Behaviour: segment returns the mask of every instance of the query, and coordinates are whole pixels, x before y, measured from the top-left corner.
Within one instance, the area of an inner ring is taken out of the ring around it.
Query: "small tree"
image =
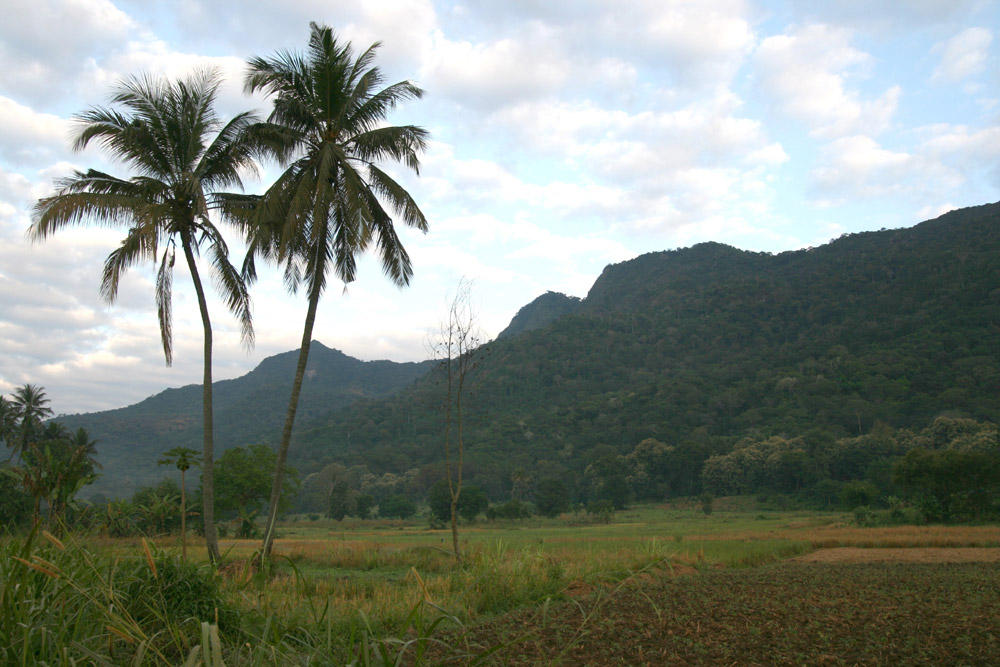
[[[446,390],[445,400],[444,441],[446,476],[450,500],[449,510],[455,559],[461,561],[457,523],[458,507],[461,495],[464,457],[464,433],[463,429],[464,411],[463,401],[469,377],[479,360],[481,337],[471,303],[471,284],[463,278],[449,307],[447,322],[442,325],[437,339],[432,345],[435,355],[440,359]],[[457,461],[453,461],[453,444]]]
[[[182,560],[186,560],[186,484],[185,479],[186,471],[193,467],[200,466],[201,458],[197,451],[186,447],[176,447],[164,453],[158,463],[160,465],[173,465],[181,472],[181,483],[180,487],[181,501],[180,513],[181,523]]]
[[[535,492],[535,504],[539,513],[547,517],[555,517],[569,508],[569,495],[565,484],[559,479],[550,478],[540,481]]]

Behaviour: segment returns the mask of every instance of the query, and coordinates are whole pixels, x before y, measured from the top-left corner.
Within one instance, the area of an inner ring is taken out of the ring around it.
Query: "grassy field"
[[[267,577],[246,567],[257,542],[229,540],[222,544],[228,565],[219,579],[205,567],[177,568],[177,538],[104,540],[93,538],[6,540],[2,569],[0,646],[29,650],[55,664],[71,664],[70,659],[131,661],[141,649],[143,662],[177,663],[215,643],[229,664],[304,664],[391,663],[401,654],[418,663],[420,651],[432,651],[431,661],[539,662],[555,656],[575,664],[592,637],[621,638],[621,663],[658,662],[653,648],[671,646],[673,662],[734,661],[742,650],[762,661],[768,643],[725,640],[725,631],[769,637],[785,646],[782,661],[809,662],[800,652],[809,646],[774,634],[810,604],[820,614],[867,614],[875,603],[892,607],[893,581],[915,589],[922,576],[937,582],[917,604],[942,612],[941,621],[966,623],[982,617],[969,642],[989,647],[998,635],[997,563],[950,568],[894,563],[890,574],[880,574],[886,565],[790,563],[785,560],[825,547],[1000,547],[1000,530],[995,526],[858,528],[843,513],[763,512],[737,507],[707,516],[693,508],[644,507],[619,513],[612,523],[591,523],[583,516],[476,524],[462,529],[464,561],[459,567],[447,550],[451,534],[417,523],[300,521],[281,526],[274,569]],[[851,651],[849,662],[879,662],[879,654],[860,651],[867,636],[835,623],[827,633],[829,651]],[[940,643],[947,637],[923,633],[912,637],[922,648],[885,654],[916,661],[961,648]],[[656,629],[645,644],[613,620],[618,617]],[[732,615],[756,595],[762,605],[737,624]],[[736,610],[724,611],[726,590],[743,591],[731,601]],[[823,597],[840,589],[838,606],[824,607]],[[209,586],[198,594],[185,578]],[[51,609],[57,602],[74,620]],[[628,653],[628,647],[649,645],[640,653]],[[692,602],[678,609],[677,594]],[[615,660],[609,653],[593,664]],[[892,646],[907,644],[893,635]]]

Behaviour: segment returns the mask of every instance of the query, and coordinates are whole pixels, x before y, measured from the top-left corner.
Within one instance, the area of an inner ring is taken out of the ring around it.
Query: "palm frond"
[[[172,364],[172,279],[175,260],[175,243],[170,243],[164,251],[157,274],[155,291],[159,326],[164,353],[167,367]]]

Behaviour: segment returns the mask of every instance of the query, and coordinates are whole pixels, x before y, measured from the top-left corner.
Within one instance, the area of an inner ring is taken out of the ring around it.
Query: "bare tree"
[[[450,497],[450,518],[455,559],[461,561],[457,521],[457,510],[462,488],[464,455],[464,399],[471,373],[480,359],[482,338],[471,301],[471,282],[463,277],[449,306],[447,319],[441,326],[439,333],[431,345],[434,356],[439,359],[446,390],[444,409],[444,443],[446,472]],[[453,461],[453,452],[457,459]]]

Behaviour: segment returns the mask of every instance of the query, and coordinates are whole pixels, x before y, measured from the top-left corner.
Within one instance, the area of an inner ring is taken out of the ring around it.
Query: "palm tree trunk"
[[[185,234],[182,238],[182,246],[196,292],[204,330],[203,409],[203,460],[202,464],[203,512],[204,532],[209,559],[213,564],[218,563],[221,557],[214,521],[214,434],[212,388],[212,331],[206,299],[193,254],[189,238]]]
[[[181,504],[182,554],[182,562],[186,562],[186,499],[185,470],[181,470],[182,483],[181,486]]]
[[[314,279],[310,292],[306,318],[304,326],[297,366],[278,453],[275,472],[269,504],[269,511],[265,526],[259,560],[260,564],[267,562],[270,557],[274,538],[274,531],[283,484],[286,462],[301,388],[305,373],[318,303],[321,292],[319,279]],[[325,271],[325,262],[322,254],[318,252],[317,271]]]

